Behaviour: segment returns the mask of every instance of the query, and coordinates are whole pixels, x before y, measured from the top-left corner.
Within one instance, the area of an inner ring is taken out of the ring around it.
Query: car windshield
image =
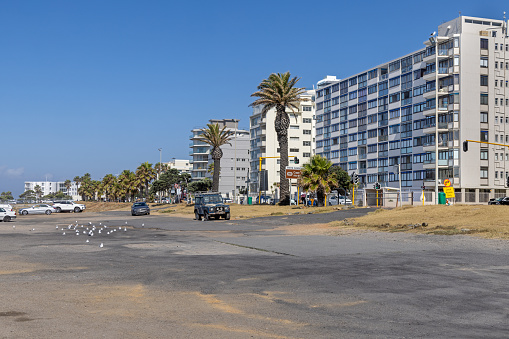
[[[137,202],[139,203],[134,203],[133,207],[146,206],[147,206],[145,202]]]
[[[210,203],[221,203],[222,201],[222,197],[219,195],[211,195],[209,196],[204,196],[204,202],[205,204]]]

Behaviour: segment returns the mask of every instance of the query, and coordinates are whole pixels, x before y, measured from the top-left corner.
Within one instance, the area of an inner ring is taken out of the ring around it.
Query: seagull
[[[13,225],[13,229],[15,229],[15,227],[17,226]]]
[[[86,243],[89,243],[89,240],[87,238]]]
[[[102,248],[103,247],[103,243],[101,243],[99,247]]]
[[[101,228],[98,232],[100,235],[102,230],[102,229]]]
[[[65,235],[65,233],[64,231],[62,235]]]
[[[124,231],[127,231],[126,227],[125,226]]]
[[[79,233],[78,231],[76,234],[77,236],[81,234]]]
[[[121,230],[121,229],[120,225],[118,229]]]
[[[127,226],[127,221],[125,223]]]
[[[144,223],[142,223],[142,227],[144,227]]]
[[[58,225],[56,225],[56,229],[58,229]]]

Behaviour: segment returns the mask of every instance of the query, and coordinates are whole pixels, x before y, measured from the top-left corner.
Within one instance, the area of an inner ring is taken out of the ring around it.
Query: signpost
[[[444,182],[444,186],[443,191],[445,194],[445,198],[447,199],[451,198],[455,198],[455,192],[451,182],[449,179],[445,179]]]
[[[297,179],[300,177],[302,168],[300,167],[295,167],[287,166],[285,170],[285,175],[286,179]]]

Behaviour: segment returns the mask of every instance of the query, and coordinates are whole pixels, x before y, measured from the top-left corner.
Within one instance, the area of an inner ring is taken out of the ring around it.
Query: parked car
[[[85,208],[86,210],[86,206],[82,204],[78,204],[73,201],[64,200],[62,201],[54,201],[53,206],[58,213],[63,212],[76,212],[74,213],[82,212]]]
[[[0,208],[2,208],[6,210],[7,211],[14,211],[12,206],[9,204],[0,204]]]
[[[147,204],[146,202],[136,202],[132,205],[131,210],[131,214],[132,216],[139,215],[150,215],[150,208]]]
[[[8,222],[16,218],[16,212],[12,210],[6,210],[5,208],[1,208],[0,206],[0,221]]]
[[[490,201],[488,201],[488,205],[509,205],[509,197],[501,197],[503,198],[490,199]]]
[[[338,203],[342,205],[352,205],[352,201],[348,198],[344,196],[339,196],[338,199]]]
[[[230,218],[230,206],[223,203],[222,197],[220,193],[202,193],[200,194],[196,194],[195,199],[194,214],[195,212],[195,220],[201,220],[202,216],[206,220],[210,220],[213,216],[216,220],[222,217],[227,220],[231,219]]]
[[[170,199],[167,197],[162,197],[161,199],[161,203],[164,203],[168,204],[170,203]]]
[[[25,215],[30,214],[45,214],[49,215],[56,212],[56,209],[52,206],[45,204],[38,204],[27,208],[23,208],[19,210],[19,214]]]

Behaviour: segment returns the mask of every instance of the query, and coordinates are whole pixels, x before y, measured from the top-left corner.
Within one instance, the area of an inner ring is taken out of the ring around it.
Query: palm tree
[[[102,188],[104,192],[105,196],[105,200],[108,201],[109,199],[109,195],[111,194],[113,187],[113,186],[116,181],[116,177],[112,174],[108,174],[104,176],[102,180]]]
[[[126,201],[128,200],[128,197],[131,197],[131,200],[134,200],[135,194],[137,193],[138,189],[137,179],[135,173],[129,170],[124,170],[119,176],[119,178],[120,194],[124,196]]]
[[[40,196],[41,198],[43,192],[42,191],[41,187],[38,185],[37,184],[34,188],[35,196],[36,194],[36,199],[40,199]]]
[[[289,181],[283,175],[288,165],[288,130],[290,122],[289,116],[286,110],[287,108],[294,112],[299,110],[299,105],[301,101],[308,100],[300,97],[305,92],[305,88],[298,88],[294,86],[301,78],[294,77],[290,79],[290,73],[272,73],[268,78],[263,80],[258,87],[258,91],[250,96],[259,98],[248,106],[262,106],[262,114],[273,108],[276,108],[275,126],[280,150],[280,205],[289,205],[290,199]]]
[[[232,133],[230,130],[225,130],[227,126],[223,126],[221,130],[218,123],[214,124],[207,124],[207,128],[200,130],[204,133],[200,136],[202,141],[208,144],[212,147],[211,156],[214,161],[214,169],[212,191],[218,192],[219,187],[220,165],[220,160],[223,156],[223,152],[220,147],[221,146],[226,144],[230,144]]]
[[[64,181],[64,187],[65,185],[67,192],[65,193],[69,196],[70,196],[69,191],[72,185],[70,180],[68,179]]]
[[[337,187],[338,183],[336,176],[330,169],[333,164],[328,160],[320,155],[316,155],[311,158],[309,163],[304,164],[302,169],[301,180],[304,189],[309,190],[316,191],[317,201],[317,206],[323,206],[325,201],[326,196],[333,188]]]
[[[156,171],[152,166],[152,164],[145,162],[146,163],[142,163],[137,169],[136,172],[136,176],[139,182],[139,184],[142,189],[143,194],[146,198],[148,197],[149,189],[149,184],[156,176]]]

